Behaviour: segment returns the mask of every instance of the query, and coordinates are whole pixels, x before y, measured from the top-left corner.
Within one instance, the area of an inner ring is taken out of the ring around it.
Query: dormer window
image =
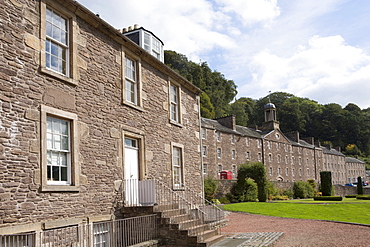
[[[135,24],[134,31],[130,26],[128,32],[124,29],[124,35],[126,36],[143,48],[149,53],[155,57],[162,62],[164,62],[164,57],[163,42],[159,39],[152,33],[150,31],[146,30],[142,27],[138,28]]]

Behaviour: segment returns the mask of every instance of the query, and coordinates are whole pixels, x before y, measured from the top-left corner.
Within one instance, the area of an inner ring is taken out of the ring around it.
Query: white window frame
[[[237,168],[236,165],[232,165],[232,174],[235,175],[236,175]]]
[[[49,2],[46,5],[46,1],[40,1],[40,13],[41,17],[40,34],[40,40],[41,44],[39,52],[40,52],[39,60],[40,62],[40,71],[43,73],[66,82],[70,83],[74,85],[78,85],[78,79],[77,52],[77,37],[78,27],[76,19],[76,15],[70,11],[64,6],[58,4],[54,2]],[[48,11],[52,11],[56,15],[66,20],[66,28],[67,36],[65,42],[61,42],[57,36],[53,36],[47,35],[47,13]],[[59,71],[47,65],[47,55],[48,53],[46,49],[47,40],[51,41],[55,44],[62,48],[65,52],[65,71]]]
[[[184,183],[184,146],[180,144],[178,144],[172,143],[171,147],[172,165],[173,186],[174,189],[180,189],[184,188],[185,184]],[[178,151],[179,156],[176,156],[176,155]],[[177,170],[177,175],[176,173]]]
[[[207,146],[203,146],[203,148],[202,152],[204,157],[208,156],[207,155]]]
[[[250,152],[248,150],[246,153],[246,159],[249,160],[250,160]]]
[[[221,132],[217,131],[216,132],[216,138],[217,142],[220,142],[221,140]]]
[[[208,164],[203,164],[203,174],[207,174],[207,167],[208,169],[207,165]]]
[[[222,149],[221,148],[217,148],[217,158],[221,159],[222,157]]]
[[[222,170],[222,165],[220,164],[218,164],[218,174],[220,174]]]
[[[129,51],[122,47],[121,57],[121,61],[122,67],[121,65],[122,93],[122,103],[127,106],[140,111],[143,111],[142,104],[142,93],[141,70],[141,59]],[[133,86],[134,98],[128,97],[128,92],[127,88],[129,84]],[[130,68],[126,65],[128,60],[134,64],[134,68]],[[130,76],[130,71],[133,72]]]
[[[231,143],[234,144],[235,142],[235,135],[233,133],[231,136]]]
[[[262,162],[262,155],[259,151],[257,158],[258,156],[258,162]]]
[[[205,128],[203,128],[201,129],[202,135],[202,139],[206,139],[207,137],[207,132]]]
[[[233,150],[231,152],[232,159],[235,159],[236,157],[236,152],[237,151]]]
[[[246,146],[249,146],[249,137],[246,137]]]
[[[124,65],[125,71],[125,98],[126,102],[136,105],[138,104],[138,90],[137,69],[137,62],[136,60],[131,58],[132,57],[125,56],[125,61]],[[130,88],[127,87],[131,86],[130,87]]]
[[[176,83],[175,83],[172,81],[170,81],[169,86],[169,100],[170,104],[169,105],[169,114],[170,122],[173,123],[180,124],[182,123],[181,104],[181,86]]]
[[[61,118],[52,116],[47,116],[47,130],[46,132],[47,142],[46,146],[47,150],[47,185],[71,185],[71,130],[70,121],[66,119]],[[56,180],[53,179],[54,173],[55,168],[58,174]],[[62,131],[64,125],[65,132]],[[66,170],[65,174],[61,171]]]
[[[164,57],[163,46],[161,42],[154,36],[150,33],[149,32],[143,31],[142,40],[142,47],[149,53],[156,58],[162,62],[164,62]]]
[[[41,139],[42,161],[41,178],[42,191],[78,191],[80,182],[79,178],[80,172],[80,168],[78,155],[79,151],[78,122],[78,118],[76,114],[64,111],[43,105],[41,107]],[[70,150],[68,162],[68,171],[69,177],[67,182],[53,182],[48,180],[47,177],[48,163],[47,152],[48,148],[47,143],[47,121],[48,117],[64,120],[69,122],[70,130],[70,141],[69,139]]]
[[[51,70],[64,76],[69,77],[69,42],[70,34],[69,27],[70,25],[68,17],[66,17],[53,9],[47,6],[46,11],[46,33],[45,54],[46,68]],[[53,59],[54,57],[57,62],[57,66],[55,68],[52,64]],[[63,26],[63,20],[66,23]],[[60,21],[59,24],[56,22]],[[52,47],[55,46],[54,50]],[[59,35],[56,34],[59,33]]]

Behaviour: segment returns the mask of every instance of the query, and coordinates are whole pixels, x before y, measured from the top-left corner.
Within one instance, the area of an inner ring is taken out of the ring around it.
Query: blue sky
[[[246,97],[258,99],[267,95],[269,91],[281,91],[291,93],[297,96],[310,98],[322,104],[337,103],[344,107],[349,103],[356,103],[361,109],[370,108],[370,0],[293,0],[141,0],[80,0],[79,2],[116,28],[120,29],[137,24],[153,32],[164,42],[166,50],[172,50],[185,55],[195,63],[206,61],[212,69],[223,73],[227,79],[233,80],[238,86],[237,98]]]

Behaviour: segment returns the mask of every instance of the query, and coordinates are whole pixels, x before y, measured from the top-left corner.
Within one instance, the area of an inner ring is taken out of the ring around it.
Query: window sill
[[[185,187],[181,186],[182,187],[175,187],[177,186],[173,187],[173,190],[178,191],[185,191]]]
[[[41,66],[40,71],[43,73],[58,79],[71,84],[77,86],[78,84],[78,82],[77,81],[73,79],[58,73],[47,68]]]
[[[46,185],[41,187],[41,192],[78,192],[80,191],[80,187],[78,186],[59,185]]]
[[[183,125],[180,123],[170,119],[169,122],[169,123],[178,127],[183,128]]]
[[[140,106],[134,104],[124,101],[123,100],[123,105],[125,105],[136,110],[141,111],[139,112],[144,112],[144,109]]]

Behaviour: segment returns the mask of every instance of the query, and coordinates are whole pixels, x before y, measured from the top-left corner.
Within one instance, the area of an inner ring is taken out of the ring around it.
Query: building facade
[[[175,191],[190,187],[199,194],[203,192],[200,146],[200,90],[166,66],[158,59],[84,7],[73,0],[10,0],[2,3],[0,14],[1,29],[0,34],[0,171],[0,234],[13,234],[59,228],[86,222],[98,222],[123,217],[121,207],[144,204],[138,196],[138,181],[156,179]]]
[[[238,167],[242,164],[250,162],[261,162],[265,165],[267,177],[270,181],[287,182],[304,181],[312,179],[320,183],[320,171],[331,171],[333,184],[344,184],[358,176],[365,177],[365,164],[357,159],[345,157],[339,150],[328,147],[321,146],[319,142],[315,142],[313,138],[300,138],[299,134],[296,130],[290,133],[282,133],[276,120],[276,108],[271,102],[265,106],[265,121],[260,128],[254,129],[236,125],[234,116],[228,116],[212,120],[208,119],[202,118],[202,141],[203,173],[205,177],[209,176],[219,180],[220,172],[224,170],[231,171],[236,180]],[[351,159],[355,162],[351,164]]]

